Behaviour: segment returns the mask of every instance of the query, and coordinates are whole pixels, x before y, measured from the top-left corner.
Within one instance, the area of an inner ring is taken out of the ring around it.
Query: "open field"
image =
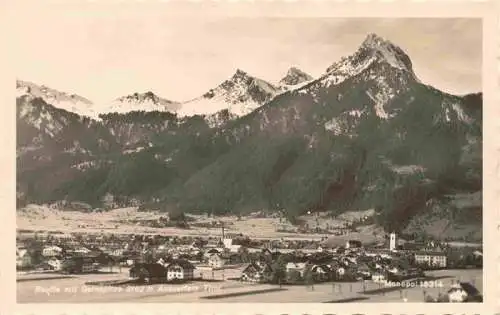
[[[221,230],[216,228],[192,227],[188,229],[184,229],[172,227],[162,228],[155,228],[137,225],[131,222],[135,220],[155,220],[166,214],[156,212],[140,212],[133,208],[127,208],[117,209],[106,212],[88,213],[73,211],[63,211],[44,206],[30,205],[17,211],[17,228],[22,230],[43,231],[56,231],[66,233],[76,232],[87,233],[139,234],[149,234],[189,236],[220,236]],[[239,221],[236,216],[218,217],[214,219],[199,215],[188,215],[195,220],[190,223],[207,223],[215,220],[224,222],[226,231],[230,233],[240,233],[255,239],[281,238],[294,239],[321,239],[325,234],[277,232],[280,222],[279,218],[262,218],[242,217]],[[369,243],[383,240],[383,230],[372,226],[365,226],[357,232],[351,233],[346,237],[350,239],[359,239],[365,243]],[[327,225],[332,226],[340,226],[357,218],[361,215],[365,215],[369,212],[354,212],[345,213],[337,219],[321,217],[318,226],[323,228]],[[316,226],[316,219],[312,216],[304,216],[300,218],[312,227]],[[340,237],[344,243],[344,238]]]
[[[243,302],[295,303],[299,302],[310,303],[361,302],[401,302],[405,300],[409,302],[422,302],[424,290],[432,296],[436,296],[441,292],[446,292],[453,280],[472,282],[482,293],[482,270],[447,270],[428,272],[429,279],[437,279],[433,282],[443,287],[427,288],[418,287],[404,289],[388,288],[383,292],[368,294],[370,290],[377,290],[385,287],[370,281],[349,283],[331,283],[315,284],[313,289],[302,286],[284,286],[282,291],[269,291],[280,287],[276,285],[244,283],[232,280],[223,280],[223,271],[214,271],[214,278],[221,280],[212,282],[204,281],[195,281],[188,284],[173,285],[171,284],[144,286],[115,287],[107,286],[86,286],[85,282],[126,279],[128,272],[124,269],[121,273],[80,275],[73,278],[17,282],[17,299],[19,303],[60,302],[64,303],[105,302],[198,302],[214,303]],[[236,276],[236,270],[225,270],[224,279]],[[211,274],[204,273],[204,278],[211,279]],[[213,298],[225,294],[233,295],[228,297]]]

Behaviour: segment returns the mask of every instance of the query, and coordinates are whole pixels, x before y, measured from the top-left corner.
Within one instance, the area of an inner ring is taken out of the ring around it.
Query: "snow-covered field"
[[[230,233],[240,233],[253,238],[283,238],[306,239],[319,239],[326,234],[308,234],[277,232],[278,228],[282,225],[279,218],[264,218],[242,217],[239,221],[236,216],[229,216],[213,218],[209,218],[199,215],[190,215],[194,220],[190,229],[181,229],[172,227],[164,228],[155,228],[137,225],[131,221],[136,220],[154,220],[166,215],[158,212],[140,212],[135,208],[124,208],[112,210],[107,212],[91,213],[72,211],[63,211],[39,205],[30,205],[17,211],[17,230],[48,231],[59,231],[65,233],[75,232],[92,233],[137,234],[184,235],[204,236],[220,235],[220,228],[194,227],[194,223],[207,223],[213,221],[224,221],[226,231]],[[320,217],[318,227],[325,228],[327,224],[331,226],[342,226],[346,223],[372,213],[368,211],[362,212],[353,211],[344,214],[338,218]],[[382,232],[372,226],[366,226],[357,233],[349,234],[349,238],[364,240],[368,237],[371,242],[383,237]],[[316,227],[316,217],[312,215],[300,217],[312,228]]]
[[[126,276],[126,272],[107,275],[82,275],[74,278],[17,282],[17,299],[19,303],[25,303],[62,302],[66,303],[125,302],[132,303],[149,302],[188,302],[229,303],[233,302],[260,303],[267,302],[279,303],[295,302],[310,303],[333,302],[351,299],[356,302],[404,302],[423,302],[424,291],[431,296],[446,292],[454,280],[469,282],[473,284],[482,292],[482,270],[444,270],[440,271],[428,272],[429,276],[440,278],[436,283],[440,283],[443,287],[429,288],[415,287],[401,290],[396,289],[389,292],[374,294],[363,294],[363,288],[367,290],[380,289],[381,285],[368,281],[364,284],[360,282],[350,283],[332,283],[314,284],[314,291],[304,286],[283,286],[284,291],[267,292],[263,294],[253,294],[217,299],[205,299],[201,298],[211,295],[276,288],[276,285],[262,284],[247,284],[232,280],[217,282],[196,282],[178,285],[157,285],[136,287],[128,292],[124,290],[118,293],[116,288],[108,287],[86,286],[85,282],[89,281],[122,279]],[[221,279],[221,271],[216,271],[215,279]]]

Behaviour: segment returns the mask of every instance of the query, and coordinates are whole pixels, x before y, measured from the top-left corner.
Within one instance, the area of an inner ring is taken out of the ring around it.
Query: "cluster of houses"
[[[407,243],[399,247],[394,233],[390,235],[389,246],[385,244],[365,248],[360,241],[350,240],[342,245],[333,247],[324,243],[308,241],[301,243],[296,241],[276,240],[263,243],[259,247],[251,246],[253,241],[238,234],[224,234],[223,238],[184,238],[135,235],[110,236],[61,234],[24,239],[18,239],[17,258],[18,269],[32,269],[75,272],[97,272],[100,267],[117,265],[131,267],[134,272],[133,277],[141,273],[143,279],[147,279],[148,266],[156,264],[164,268],[150,267],[161,271],[165,269],[165,279],[176,279],[191,280],[196,268],[209,268],[213,270],[231,268],[241,270],[241,281],[264,282],[271,282],[277,279],[281,282],[300,282],[311,278],[315,281],[370,279],[376,281],[382,281],[389,278],[402,278],[417,275],[421,269],[445,268],[450,264],[447,250],[435,244],[423,244]],[[474,255],[482,257],[482,253],[476,250]],[[300,244],[305,246],[297,249]]]
[[[418,267],[420,258],[426,263],[429,256],[431,262],[436,261],[436,266],[441,267],[443,263],[441,257],[445,257],[442,252],[432,251],[424,251],[414,254],[403,251],[395,252],[385,249],[365,249],[360,242],[355,241],[347,242],[346,246],[307,253],[296,251],[287,253],[277,250],[262,249],[255,253],[247,253],[240,247],[232,248],[230,239],[226,239],[222,244],[208,244],[199,261],[190,260],[173,256],[150,261],[146,263],[142,261],[137,261],[131,266],[130,277],[146,281],[186,281],[194,279],[194,269],[208,267],[214,270],[231,268],[239,270],[239,280],[260,283],[280,283],[297,284],[309,282],[372,280],[376,282],[382,282],[387,280],[394,281],[423,276],[423,269]]]
[[[241,280],[256,282],[274,282],[294,284],[310,282],[341,281],[371,280],[380,281],[402,279],[421,276],[422,270],[413,266],[410,258],[403,255],[390,255],[382,252],[372,251],[367,251],[362,248],[353,248],[330,252],[325,251],[318,253],[300,255],[296,253],[281,254],[277,253],[271,253],[271,257],[276,254],[274,259],[253,262],[247,265],[242,271]]]
[[[67,248],[63,246],[51,245],[44,246],[39,250],[33,250],[26,246],[21,245],[16,248],[16,265],[18,269],[25,270],[33,269],[45,271],[62,271],[70,273],[86,273],[97,272],[100,268],[99,260],[103,257],[100,253],[92,251],[84,247],[79,247]]]

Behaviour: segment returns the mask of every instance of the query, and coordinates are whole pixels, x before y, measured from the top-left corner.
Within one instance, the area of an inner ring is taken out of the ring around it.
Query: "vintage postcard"
[[[281,314],[374,313],[377,308],[386,313],[493,313],[498,305],[497,226],[497,130],[498,80],[497,50],[498,20],[494,2],[336,2],[85,2],[22,2],[8,7],[12,16],[13,78],[16,82],[15,129],[15,203],[9,211],[7,239],[13,239],[3,264],[13,274],[4,280],[12,299],[11,308],[20,313],[138,313],[168,309],[176,313]]]

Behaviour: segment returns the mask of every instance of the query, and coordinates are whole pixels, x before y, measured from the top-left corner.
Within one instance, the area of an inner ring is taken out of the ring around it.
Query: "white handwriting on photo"
[[[61,288],[56,286],[42,287],[44,286],[36,286],[34,290],[35,294],[44,294],[49,295],[65,293],[75,294],[79,293],[149,293],[159,292],[160,293],[173,293],[200,292],[204,291],[209,292],[213,292],[221,289],[221,286],[205,285],[195,285],[169,286],[162,285],[158,286],[132,286],[124,287],[104,286],[100,287],[86,286],[74,286]]]

